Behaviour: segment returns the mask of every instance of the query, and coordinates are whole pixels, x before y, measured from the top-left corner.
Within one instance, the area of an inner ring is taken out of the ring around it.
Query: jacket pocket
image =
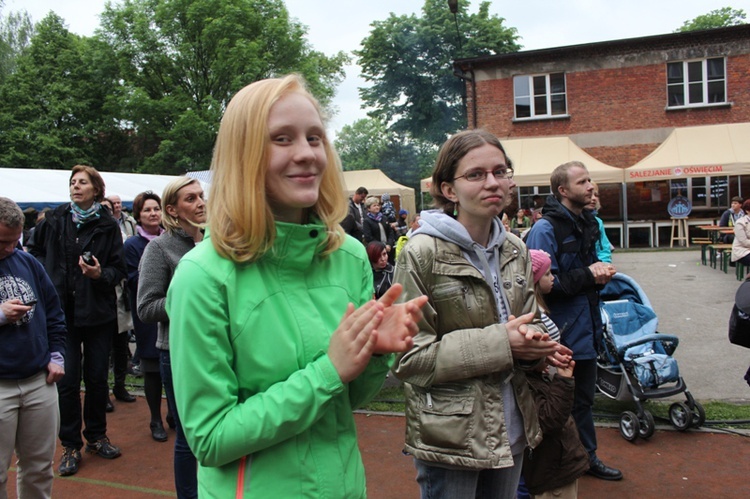
[[[475,396],[470,388],[462,385],[442,385],[431,387],[418,395],[421,406],[420,438],[425,448],[455,454],[470,455],[475,426],[474,415]]]
[[[432,295],[438,322],[437,330],[447,332],[472,326],[472,308],[474,308],[475,300],[467,284],[460,282],[454,281],[437,284],[432,290]]]

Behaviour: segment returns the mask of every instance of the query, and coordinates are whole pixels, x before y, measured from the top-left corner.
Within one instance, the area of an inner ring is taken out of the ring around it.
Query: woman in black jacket
[[[388,254],[385,245],[379,241],[373,241],[368,244],[366,249],[373,272],[374,288],[374,293],[375,299],[381,298],[390,288],[393,282],[394,268],[388,261]]]
[[[60,476],[72,475],[78,471],[83,443],[81,428],[84,421],[83,437],[87,440],[86,451],[108,459],[120,457],[120,450],[109,442],[106,432],[106,416],[105,409],[108,399],[108,366],[112,337],[117,331],[117,316],[115,286],[127,275],[122,254],[122,237],[117,223],[109,212],[100,205],[105,189],[104,181],[96,169],[90,166],[76,165],[72,170],[69,184],[71,203],[62,205],[51,211],[35,230],[27,249],[42,263],[56,288],[65,314],[68,333],[66,346],[65,375],[58,385],[61,422],[59,436],[64,450],[59,469]],[[80,399],[80,387],[81,373],[86,387],[83,410]]]

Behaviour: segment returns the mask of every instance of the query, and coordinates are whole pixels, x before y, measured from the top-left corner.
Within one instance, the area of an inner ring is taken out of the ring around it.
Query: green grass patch
[[[750,429],[750,405],[746,405],[717,401],[700,402],[705,410],[708,425],[721,428],[744,429]],[[361,409],[377,412],[404,412],[404,396],[403,387],[399,386],[384,387],[373,400]],[[594,412],[599,422],[612,422],[619,421],[620,414],[624,411],[636,411],[636,406],[634,402],[623,402],[614,400],[601,396],[596,396],[594,404]],[[675,401],[651,400],[644,403],[644,408],[652,413],[658,424],[669,424],[669,407]]]

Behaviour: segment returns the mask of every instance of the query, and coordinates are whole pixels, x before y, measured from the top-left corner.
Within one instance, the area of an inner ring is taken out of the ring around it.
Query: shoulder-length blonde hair
[[[207,205],[209,217],[208,222],[212,244],[219,254],[237,263],[251,262],[261,258],[272,246],[276,236],[275,221],[267,199],[265,184],[269,158],[270,136],[268,121],[271,108],[281,98],[292,93],[298,93],[308,98],[321,115],[320,105],[306,88],[303,79],[297,75],[290,75],[282,78],[261,80],[246,86],[231,99],[223,116],[215,145],[211,167],[212,179]],[[318,200],[311,209],[328,228],[323,254],[328,255],[339,247],[344,239],[344,233],[339,224],[347,214],[347,208],[340,161],[330,141],[324,135],[323,144],[328,163],[323,173]]]
[[[162,225],[167,232],[172,233],[181,228],[178,218],[168,213],[167,206],[176,206],[179,200],[179,192],[182,188],[200,182],[195,178],[182,176],[166,184],[162,194],[161,201]]]

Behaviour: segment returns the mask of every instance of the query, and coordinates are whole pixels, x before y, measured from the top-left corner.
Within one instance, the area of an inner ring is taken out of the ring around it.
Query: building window
[[[728,176],[718,176],[716,177],[699,177],[675,179],[670,180],[670,187],[671,197],[681,195],[691,200],[693,208],[723,208],[729,206],[728,185]]]
[[[541,118],[567,115],[565,74],[560,72],[550,74],[514,76],[514,89],[515,115],[516,119]]]
[[[547,196],[551,194],[551,187],[548,185],[544,186],[518,187],[518,199],[520,208],[523,208],[532,212],[535,209],[541,209]]]
[[[667,64],[667,83],[668,107],[679,107],[704,106],[713,104],[726,103],[726,78],[725,61],[723,57],[698,60],[673,62]]]

